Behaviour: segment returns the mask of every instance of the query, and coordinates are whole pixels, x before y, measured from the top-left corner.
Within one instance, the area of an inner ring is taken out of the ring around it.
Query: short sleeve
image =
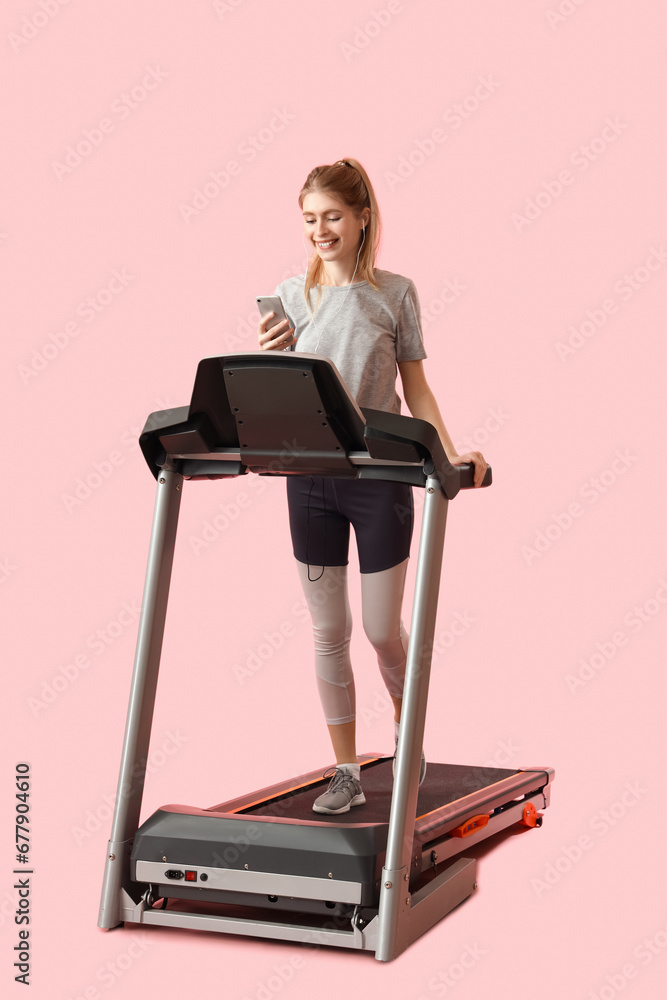
[[[421,311],[418,295],[414,283],[410,281],[400,304],[397,316],[396,329],[396,361],[400,362],[425,359],[427,357],[424,346],[421,322]]]

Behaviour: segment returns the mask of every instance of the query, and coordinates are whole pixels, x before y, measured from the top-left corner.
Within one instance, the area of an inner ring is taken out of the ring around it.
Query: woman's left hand
[[[462,455],[458,455],[454,457],[448,456],[452,465],[468,463],[473,463],[475,467],[474,480],[474,487],[481,487],[487,468],[487,463],[480,451],[472,451]]]

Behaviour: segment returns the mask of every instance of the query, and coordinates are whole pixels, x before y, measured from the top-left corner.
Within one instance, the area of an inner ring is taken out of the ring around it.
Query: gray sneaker
[[[423,750],[422,749],[421,759],[419,781],[420,787],[425,778],[426,770],[427,766]],[[398,737],[395,737],[395,753],[392,765],[392,771],[395,776],[396,762],[396,752],[398,740]]]
[[[349,772],[340,768],[336,768],[328,787],[327,791],[318,797],[312,807],[314,812],[326,814],[339,814],[347,812],[353,806],[364,804],[366,800],[361,787],[360,781]],[[324,772],[324,777],[328,777],[328,772]]]

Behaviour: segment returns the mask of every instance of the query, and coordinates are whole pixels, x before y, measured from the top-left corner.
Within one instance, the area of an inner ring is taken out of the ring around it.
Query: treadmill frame
[[[351,465],[380,467],[363,472],[381,476],[391,465],[423,466],[425,495],[407,659],[402,716],[378,913],[369,920],[358,906],[347,929],[311,926],[309,922],[226,916],[171,909],[152,909],[150,891],[130,878],[130,852],[139,821],[145,774],[135,763],[148,756],[149,744],[183,481],[179,460],[204,460],[209,471],[214,461],[221,467],[239,460],[238,446],[191,453],[182,446],[165,457],[157,476],[157,490],[131,688],[111,835],[108,845],[98,926],[112,929],[124,921],[274,938],[374,951],[377,960],[390,961],[476,889],[476,860],[461,857],[415,892],[408,891],[413,863],[424,869],[433,865],[431,845],[416,861],[412,855],[421,756],[449,496],[455,495],[459,487],[448,488],[455,474],[445,457],[436,462],[414,462],[372,457],[369,452],[347,451],[347,458]],[[491,817],[488,825],[457,845],[440,846],[447,857],[518,820],[527,800],[520,800],[515,807]],[[548,805],[548,790],[554,771],[540,768],[546,780],[543,787],[529,799],[538,809]],[[177,439],[202,441],[199,425]],[[275,359],[281,364],[297,362],[300,356],[292,354]],[[387,435],[381,414],[365,411],[379,418],[379,439]],[[350,407],[357,408],[348,393]],[[428,851],[429,865],[423,861]]]

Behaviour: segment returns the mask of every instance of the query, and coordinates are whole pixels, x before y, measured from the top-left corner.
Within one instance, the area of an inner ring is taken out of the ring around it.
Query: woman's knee
[[[328,622],[324,624],[313,623],[313,635],[317,652],[326,655],[336,655],[346,653],[349,648],[351,636],[351,623],[349,627],[345,622],[339,623]]]

